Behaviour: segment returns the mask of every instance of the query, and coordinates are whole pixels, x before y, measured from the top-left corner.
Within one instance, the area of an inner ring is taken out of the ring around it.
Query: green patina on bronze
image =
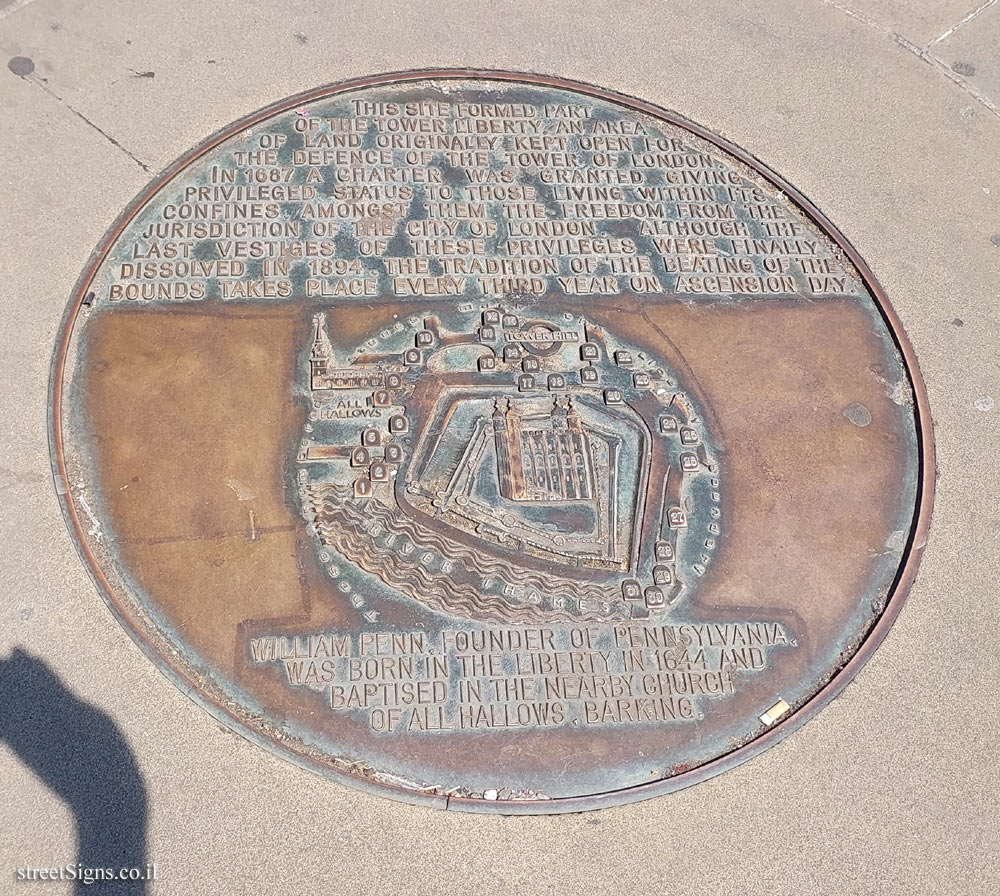
[[[66,320],[53,374],[52,429],[57,482],[82,553],[111,607],[161,667],[220,718],[293,759],[387,794],[464,809],[554,813],[640,798],[689,784],[764,749],[835,695],[887,631],[914,573],[929,516],[932,475],[924,391],[893,313],[858,255],[800,195],[743,153],[673,114],[587,86],[503,73],[426,72],[369,79],[298,96],[232,126],[172,166],[117,222],[81,279]]]

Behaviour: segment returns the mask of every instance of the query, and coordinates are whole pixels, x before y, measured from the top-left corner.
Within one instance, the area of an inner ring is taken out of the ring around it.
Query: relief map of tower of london
[[[527,316],[499,305],[490,309],[466,308],[448,316],[448,329],[438,317],[412,317],[379,335],[377,344],[358,356],[353,345],[337,354],[320,313],[309,359],[310,427],[299,456],[307,517],[318,540],[414,599],[466,618],[498,621],[621,620],[656,615],[675,603],[706,572],[720,529],[720,479],[702,418],[665,366],[572,313]]]
[[[571,811],[662,794],[728,768],[783,737],[838,693],[889,629],[915,572],[930,500],[926,400],[904,334],[863,260],[807,200],[742,151],[672,113],[603,90],[556,79],[502,73],[418,72],[359,80],[298,96],[232,125],[171,166],[121,215],[79,280],[55,358],[51,415],[55,483],[81,554],[109,606],[160,668],[222,721],[282,755],[359,787],[446,808],[514,813]]]

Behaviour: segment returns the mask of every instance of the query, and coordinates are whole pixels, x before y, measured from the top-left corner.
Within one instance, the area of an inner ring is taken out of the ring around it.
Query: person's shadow
[[[86,869],[113,869],[116,875],[123,867],[146,870],[147,797],[145,785],[131,749],[110,717],[72,694],[42,660],[16,648],[7,660],[0,660],[0,738],[73,812],[77,834],[76,865]],[[140,880],[86,882],[78,877],[75,887],[76,894],[146,894],[146,882]],[[31,866],[32,857],[26,856],[22,866]]]

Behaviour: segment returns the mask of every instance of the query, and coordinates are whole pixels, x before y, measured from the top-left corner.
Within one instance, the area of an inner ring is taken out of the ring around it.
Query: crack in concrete
[[[963,78],[951,70],[944,61],[929,52],[932,47],[949,37],[972,21],[985,11],[997,4],[1000,0],[987,0],[942,34],[925,46],[921,46],[878,20],[840,0],[820,0],[826,4],[874,29],[879,30],[890,36],[896,44],[912,53],[938,71],[968,94],[979,103],[1000,117],[1000,106]]]
[[[48,95],[94,130],[131,159],[146,173],[152,173],[151,168],[117,140],[55,93],[44,81],[26,74],[18,74],[22,79],[39,87]]]

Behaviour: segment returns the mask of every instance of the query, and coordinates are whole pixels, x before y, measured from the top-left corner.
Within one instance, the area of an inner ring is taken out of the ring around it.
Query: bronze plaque
[[[51,421],[57,485],[81,553],[110,606],[160,668],[228,725],[297,761],[391,796],[458,809],[553,813],[633,800],[678,788],[729,767],[775,742],[837,693],[885,634],[913,577],[928,523],[933,473],[926,402],[910,349],[882,292],[852,246],[797,191],[737,148],[674,114],[607,91],[555,79],[493,72],[443,71],[375,77],[302,94],[234,124],[171,166],[122,215],[88,265],[69,308],[54,366]]]

